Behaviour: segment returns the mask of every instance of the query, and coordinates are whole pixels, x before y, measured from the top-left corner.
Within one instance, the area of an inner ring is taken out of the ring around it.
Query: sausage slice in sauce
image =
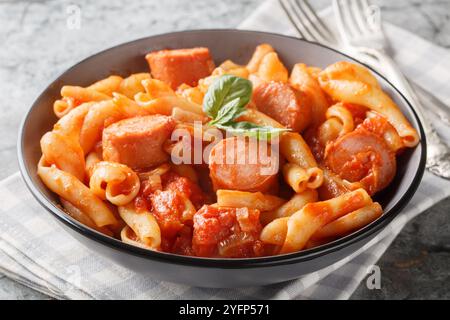
[[[325,162],[328,167],[342,178],[351,182],[360,182],[367,192],[372,195],[386,187],[391,182],[395,175],[396,171],[396,166],[395,153],[390,149],[382,138],[364,129],[360,129],[349,133],[339,138],[328,145],[325,154]]]
[[[258,110],[273,118],[285,126],[297,132],[302,132],[309,124],[311,120],[311,107],[307,97],[304,93],[293,88],[288,84],[277,82],[271,82],[267,83],[261,83],[254,89],[253,98]]]
[[[227,189],[254,192],[266,192],[277,184],[278,156],[271,153],[271,148],[267,145],[267,157],[258,151],[259,144],[264,142],[258,142],[240,137],[233,137],[222,140],[212,148],[209,158],[209,162],[210,176],[213,182],[214,189]]]

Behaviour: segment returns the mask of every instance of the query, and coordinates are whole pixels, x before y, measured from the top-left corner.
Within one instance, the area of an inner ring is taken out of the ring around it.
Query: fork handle
[[[419,99],[422,100],[424,99],[427,103],[426,104],[429,109],[438,116],[440,120],[444,122],[448,126],[450,126],[450,107],[446,105],[432,94],[413,81],[409,80],[410,83],[417,94],[419,94]]]

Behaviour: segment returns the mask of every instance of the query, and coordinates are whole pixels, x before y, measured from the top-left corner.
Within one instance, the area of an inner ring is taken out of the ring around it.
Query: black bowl
[[[204,46],[209,48],[217,63],[230,59],[238,63],[246,64],[258,43],[269,43],[274,47],[288,68],[299,62],[320,67],[324,67],[337,61],[356,61],[347,55],[319,44],[281,35],[259,32],[235,30],[197,30],[164,34],[137,40],[117,46],[94,55],[80,62],[65,72],[49,85],[33,104],[21,126],[18,143],[18,154],[21,173],[28,187],[34,196],[67,231],[88,248],[136,272],[162,280],[204,287],[238,287],[270,284],[297,278],[305,274],[321,269],[342,259],[359,249],[385,228],[409,201],[418,187],[424,171],[426,154],[426,143],[423,129],[416,114],[406,99],[382,76],[374,72],[383,88],[399,106],[405,115],[420,134],[421,142],[417,147],[404,153],[399,160],[398,172],[390,187],[377,197],[385,212],[380,218],[369,225],[343,238],[319,247],[295,253],[269,257],[242,259],[217,259],[190,257],[151,251],[132,246],[97,232],[81,224],[63,212],[57,205],[58,201],[57,197],[45,187],[37,175],[37,166],[41,153],[39,142],[41,136],[52,127],[56,120],[52,106],[54,100],[58,98],[61,86],[65,84],[86,86],[113,73],[125,76],[134,72],[140,72],[148,70],[144,55],[152,50]]]

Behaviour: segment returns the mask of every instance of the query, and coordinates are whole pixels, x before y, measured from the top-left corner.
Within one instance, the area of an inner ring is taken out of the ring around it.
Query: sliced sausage
[[[292,130],[299,132],[303,131],[309,124],[311,120],[311,106],[306,95],[300,91],[294,89],[288,84],[277,82],[262,83],[255,88],[253,95],[253,100],[257,106],[258,110],[266,114]]]
[[[395,154],[387,145],[383,139],[376,135],[365,130],[358,130],[349,133],[339,138],[335,141],[329,144],[326,150],[325,159],[326,165],[334,172],[342,178],[351,182],[360,182],[367,191],[371,195],[383,189],[391,182],[395,175],[396,169],[396,163]]]
[[[168,161],[169,155],[163,150],[162,145],[170,136],[175,126],[175,121],[170,117],[158,115],[131,118],[119,121],[107,127],[103,132],[102,144],[103,146],[103,160],[116,162],[125,164],[134,169],[152,167]]]
[[[257,151],[260,143],[267,143],[265,142],[258,142],[240,137],[233,137],[222,140],[212,148],[209,158],[209,163],[210,175],[215,190],[220,189],[229,189],[253,192],[265,192],[275,186],[277,181],[277,174],[279,165],[278,160],[278,156],[271,152],[270,146],[267,146],[267,157]]]
[[[197,48],[172,50],[164,50],[152,52],[146,55],[146,59],[150,67],[151,73],[154,78],[161,80],[169,84],[174,89],[184,83],[190,86],[196,86],[199,79],[203,78],[210,75],[215,67],[208,48],[199,47]]]

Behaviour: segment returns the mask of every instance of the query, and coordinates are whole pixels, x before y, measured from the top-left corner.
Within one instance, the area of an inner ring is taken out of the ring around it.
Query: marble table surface
[[[0,0],[0,97],[0,156],[1,160],[0,180],[18,170],[16,158],[16,139],[19,123],[32,102],[51,80],[74,63],[96,52],[123,42],[153,34],[186,29],[235,27],[262,2],[257,0],[182,0],[146,1],[102,0],[93,1],[83,0],[62,1],[52,0]],[[409,223],[378,263],[382,273],[381,290],[368,290],[363,282],[353,295],[352,299],[427,299],[431,298],[450,299],[450,244],[441,241],[450,237],[450,199],[445,199]],[[450,49],[450,0],[379,0],[384,19],[401,26],[435,43]],[[0,275],[0,299],[49,299],[44,295],[32,290]],[[68,29],[67,22],[71,3],[81,8],[81,29]],[[313,0],[313,5],[320,9],[330,4],[330,0]]]

